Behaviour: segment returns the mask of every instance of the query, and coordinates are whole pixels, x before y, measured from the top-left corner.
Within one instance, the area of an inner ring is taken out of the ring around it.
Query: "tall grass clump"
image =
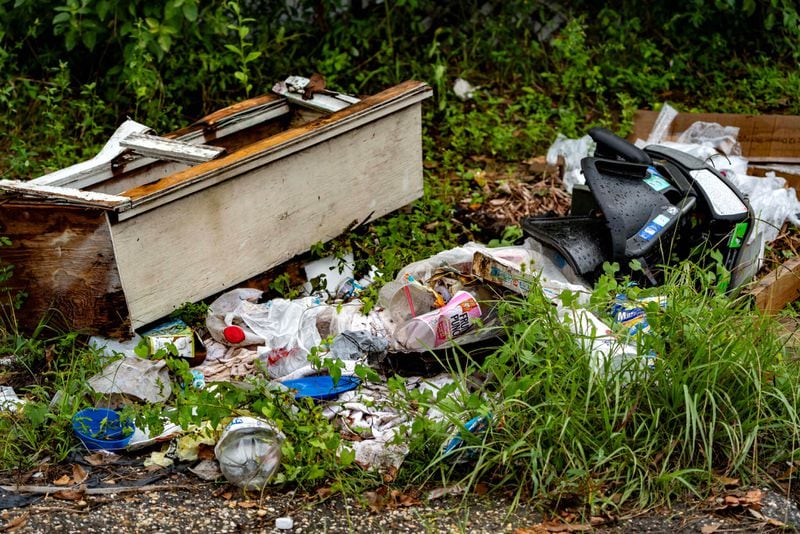
[[[474,362],[463,372],[487,377],[482,391],[464,394],[460,412],[447,414],[450,421],[464,421],[479,413],[490,414],[492,424],[482,433],[462,433],[473,459],[458,464],[440,454],[417,473],[465,483],[491,482],[492,487],[514,489],[517,500],[533,500],[547,507],[567,503],[584,505],[588,514],[613,509],[624,504],[643,506],[664,502],[684,494],[705,495],[724,480],[737,479],[743,484],[766,482],[780,464],[793,461],[800,436],[800,421],[797,414],[798,364],[786,356],[785,345],[774,320],[756,314],[745,299],[733,299],[715,290],[716,277],[686,262],[669,273],[666,285],[650,290],[668,298],[666,308],[654,303],[646,306],[651,331],[625,341],[638,347],[638,354],[656,354],[655,360],[632,356],[621,365],[592,368],[590,356],[562,320],[554,303],[536,290],[525,299],[500,304],[508,341],[480,364]],[[618,282],[607,273],[597,285],[591,301],[595,314],[612,325],[608,310],[618,292],[635,298],[645,292]],[[568,297],[559,307],[572,306]]]

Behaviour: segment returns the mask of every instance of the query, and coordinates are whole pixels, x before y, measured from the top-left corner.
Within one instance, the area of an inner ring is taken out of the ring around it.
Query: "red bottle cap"
[[[241,327],[234,325],[231,326],[227,326],[223,331],[224,338],[230,343],[235,344],[242,342],[245,338],[245,332]]]

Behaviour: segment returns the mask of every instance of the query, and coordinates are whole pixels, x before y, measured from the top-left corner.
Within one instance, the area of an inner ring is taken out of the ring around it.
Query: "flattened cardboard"
[[[752,163],[800,163],[800,116],[727,114],[719,113],[679,113],[670,126],[667,139],[673,141],[696,121],[719,123],[724,126],[733,126],[739,128],[738,140],[742,149],[742,155]],[[658,115],[658,111],[640,110],[634,114],[634,129],[629,139],[647,139]]]

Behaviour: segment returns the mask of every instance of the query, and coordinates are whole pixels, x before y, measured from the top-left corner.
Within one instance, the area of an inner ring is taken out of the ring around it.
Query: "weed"
[[[693,264],[677,266],[659,292],[667,297],[669,306],[648,308],[652,332],[637,339],[640,352],[654,351],[658,355],[654,368],[643,369],[633,360],[622,368],[593,371],[586,354],[562,322],[550,300],[533,291],[525,301],[506,301],[499,306],[506,325],[507,342],[482,363],[472,362],[456,375],[461,382],[476,372],[491,377],[482,396],[462,391],[458,408],[449,406],[437,398],[414,398],[421,407],[439,407],[450,421],[463,421],[476,415],[490,415],[493,422],[482,435],[462,434],[475,455],[463,473],[444,457],[433,455],[430,442],[414,442],[424,457],[436,459],[418,468],[416,477],[429,477],[436,473],[472,486],[480,480],[491,480],[495,486],[515,488],[518,498],[547,497],[546,503],[565,501],[583,503],[587,516],[610,511],[631,501],[640,506],[667,501],[688,491],[703,496],[714,487],[716,477],[734,477],[746,484],[764,482],[770,468],[792,460],[794,451],[785,444],[797,442],[800,425],[796,405],[798,363],[784,357],[784,346],[774,321],[753,314],[745,300],[732,300],[715,291],[715,282],[703,276]],[[611,301],[607,293],[626,286],[607,276],[599,283],[594,302],[598,314],[607,316]],[[442,436],[419,422],[415,427],[420,439]]]
[[[193,328],[204,328],[206,323],[206,318],[208,314],[209,306],[203,302],[194,303],[190,302],[186,302],[180,306],[170,314],[170,318],[183,320],[182,321],[187,325]]]

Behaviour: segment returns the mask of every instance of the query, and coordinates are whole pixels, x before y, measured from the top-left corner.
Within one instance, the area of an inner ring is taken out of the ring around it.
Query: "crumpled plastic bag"
[[[149,360],[134,356],[127,356],[106,366],[101,372],[88,380],[88,384],[95,392],[108,395],[119,394],[139,399],[149,403],[164,402],[171,396],[172,392],[171,382],[165,360]]]
[[[717,123],[697,121],[686,130],[680,134],[676,141],[679,143],[690,144],[698,144],[712,147],[726,155],[741,156],[741,147],[738,142],[737,138],[739,133],[739,128],[731,126],[723,126]]]
[[[255,304],[264,292],[250,288],[237,288],[225,293],[212,302],[209,308],[206,320],[206,328],[213,339],[220,343],[237,347],[262,344],[266,341],[247,326],[242,318],[240,308],[243,303]],[[231,343],[225,337],[223,332],[227,326],[237,326],[241,328],[244,334],[244,339],[237,343]]]
[[[264,304],[255,304],[244,300],[237,309],[242,321],[254,332],[264,340],[264,347],[258,347],[259,356],[266,364],[269,375],[273,378],[280,378],[308,364],[307,358],[312,348],[319,345],[322,339],[317,328],[317,315],[325,309],[318,297],[306,297],[294,300],[274,299]]]
[[[768,172],[765,177],[756,177],[734,172],[725,172],[725,176],[748,198],[756,219],[755,230],[751,234],[751,242],[760,231],[765,243],[768,243],[776,239],[784,222],[788,221],[795,225],[800,227],[800,220],[797,215],[800,211],[800,202],[794,189],[785,187],[787,180],[776,176],[774,172]]]
[[[587,135],[577,139],[570,139],[562,134],[558,134],[555,140],[548,150],[546,156],[546,160],[548,164],[553,166],[557,165],[559,156],[564,157],[564,174],[562,179],[566,191],[571,194],[574,184],[585,184],[585,178],[581,170],[581,159],[594,153],[595,144],[591,137]]]
[[[385,356],[389,345],[388,341],[385,337],[376,335],[364,330],[358,331],[349,331],[343,332],[336,337],[333,341],[330,352],[330,356],[337,359],[344,360],[356,360],[379,361]]]
[[[476,89],[470,82],[461,78],[457,78],[454,83],[453,87],[453,91],[459,99],[463,101],[467,100],[471,100],[474,96]]]

